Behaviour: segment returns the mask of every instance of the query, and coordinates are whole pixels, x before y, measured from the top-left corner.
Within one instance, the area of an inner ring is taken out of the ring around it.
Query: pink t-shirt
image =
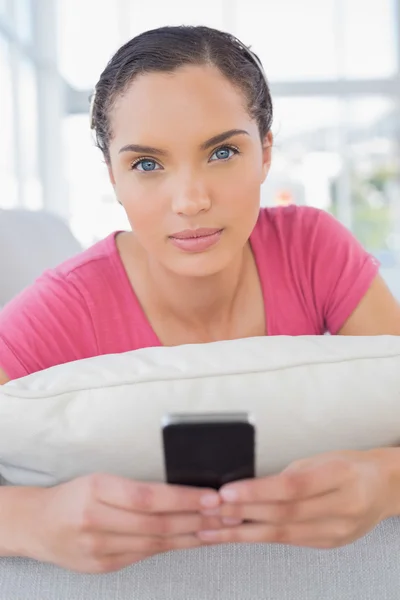
[[[115,233],[55,269],[46,272],[30,287],[24,291],[0,312],[0,366],[12,380],[55,365],[98,355],[118,353],[161,344],[145,315],[128,279],[116,247]],[[379,270],[378,262],[363,249],[348,230],[327,213],[313,208],[294,207],[262,209],[250,239],[258,270],[264,298],[268,335],[321,335],[328,331],[336,334],[360,302]]]

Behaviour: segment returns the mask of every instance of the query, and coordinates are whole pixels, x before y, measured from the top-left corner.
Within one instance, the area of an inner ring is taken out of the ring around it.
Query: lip
[[[196,229],[187,229],[177,233],[172,234],[170,237],[176,239],[189,239],[201,237],[205,237],[214,234],[222,230],[215,228],[200,228]]]
[[[201,252],[206,250],[215,245],[220,240],[223,230],[214,228],[198,228],[200,229],[186,230],[172,234],[169,238],[172,243],[178,248],[187,252]]]

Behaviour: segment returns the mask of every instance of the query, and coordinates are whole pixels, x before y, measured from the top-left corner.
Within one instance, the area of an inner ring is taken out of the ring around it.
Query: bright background
[[[129,38],[142,31],[163,25],[204,24],[230,31],[252,46],[263,61],[271,86],[275,105],[275,150],[273,167],[262,194],[264,205],[292,202],[317,206],[332,212],[353,231],[365,246],[381,260],[384,274],[395,291],[400,292],[400,0],[213,0],[190,2],[179,0],[154,0],[148,3],[136,0],[0,0],[0,208],[22,206],[32,210],[46,208],[67,218],[75,235],[86,246],[105,236],[112,230],[127,227],[123,212],[114,198],[101,155],[94,145],[88,121],[89,97],[102,69],[115,50]]]

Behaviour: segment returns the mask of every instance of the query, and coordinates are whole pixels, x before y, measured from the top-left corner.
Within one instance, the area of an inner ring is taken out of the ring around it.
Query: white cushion
[[[50,485],[92,472],[108,472],[142,480],[163,481],[164,475],[161,430],[162,417],[168,412],[250,411],[257,427],[257,475],[264,475],[279,471],[293,460],[331,450],[362,449],[399,444],[400,438],[400,337],[316,337],[270,337],[167,348],[149,348],[120,355],[104,356],[59,366],[7,384],[0,390],[0,473],[8,483],[28,485]]]

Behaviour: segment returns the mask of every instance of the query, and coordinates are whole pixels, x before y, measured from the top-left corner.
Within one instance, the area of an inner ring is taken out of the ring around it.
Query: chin
[[[190,254],[182,256],[176,256],[166,264],[164,263],[168,270],[179,276],[191,278],[198,278],[209,277],[217,274],[229,266],[233,259],[233,253],[228,256],[226,252],[216,252],[211,251],[194,254]]]

